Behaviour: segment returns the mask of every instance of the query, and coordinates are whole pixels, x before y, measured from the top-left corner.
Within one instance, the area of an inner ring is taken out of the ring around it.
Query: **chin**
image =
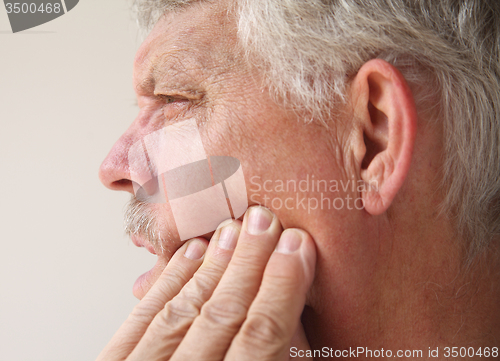
[[[146,238],[136,235],[132,235],[131,238],[132,242],[138,247],[144,248],[152,254],[157,255],[157,260],[153,268],[138,277],[133,286],[133,295],[140,300],[144,297],[158,279],[174,254],[185,242],[179,240],[168,242],[168,246],[163,245],[162,249],[157,249],[160,247],[154,247]],[[209,241],[215,232],[210,232],[199,237],[204,238]]]

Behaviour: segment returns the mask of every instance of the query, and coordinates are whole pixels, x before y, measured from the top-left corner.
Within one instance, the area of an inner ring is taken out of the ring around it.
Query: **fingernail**
[[[237,229],[235,225],[230,224],[222,228],[219,238],[218,242],[218,246],[223,249],[229,250],[233,250],[235,249],[239,234],[239,230]]]
[[[288,254],[292,253],[299,249],[302,241],[302,236],[296,231],[292,229],[288,229],[283,232],[281,236],[275,251],[279,253]]]
[[[273,216],[269,210],[261,206],[257,206],[250,208],[249,213],[248,219],[247,228],[248,233],[254,235],[258,235],[266,231],[270,227],[273,217]]]
[[[201,258],[202,258],[205,253],[206,249],[206,246],[201,241],[197,240],[192,240],[188,245],[185,252],[184,256],[189,259],[193,260],[197,260]]]
[[[216,230],[218,230],[231,223],[234,221],[231,217],[230,219],[228,219],[219,224],[219,225]]]

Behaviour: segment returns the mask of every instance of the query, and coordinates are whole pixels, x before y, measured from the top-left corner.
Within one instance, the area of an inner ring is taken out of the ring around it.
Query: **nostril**
[[[126,179],[121,179],[117,181],[114,181],[113,184],[114,186],[122,188],[127,186],[131,185],[131,181]]]
[[[129,180],[125,179],[121,179],[111,183],[111,187],[110,188],[114,190],[125,191],[132,191],[133,187],[132,182]]]

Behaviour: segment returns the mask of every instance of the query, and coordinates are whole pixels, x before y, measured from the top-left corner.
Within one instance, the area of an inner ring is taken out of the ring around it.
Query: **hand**
[[[188,241],[176,252],[158,280],[136,307],[100,355],[97,360],[115,361],[120,360],[169,360],[173,361],[200,360],[218,361],[223,360],[290,360],[290,346],[302,350],[310,349],[300,321],[307,294],[313,280],[316,257],[315,245],[307,232],[297,229],[288,229],[283,232],[280,222],[267,208],[257,206],[249,209],[244,217],[243,222],[233,221],[219,228],[214,234],[210,242],[198,238]]]

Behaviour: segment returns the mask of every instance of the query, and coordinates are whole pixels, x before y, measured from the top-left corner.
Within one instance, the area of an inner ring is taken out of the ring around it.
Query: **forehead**
[[[166,69],[170,73],[181,73],[192,70],[210,70],[233,62],[236,43],[236,22],[233,14],[220,4],[206,3],[202,2],[193,4],[179,12],[167,13],[160,19],[137,52],[134,63],[134,83],[138,85],[151,75],[159,77]]]

